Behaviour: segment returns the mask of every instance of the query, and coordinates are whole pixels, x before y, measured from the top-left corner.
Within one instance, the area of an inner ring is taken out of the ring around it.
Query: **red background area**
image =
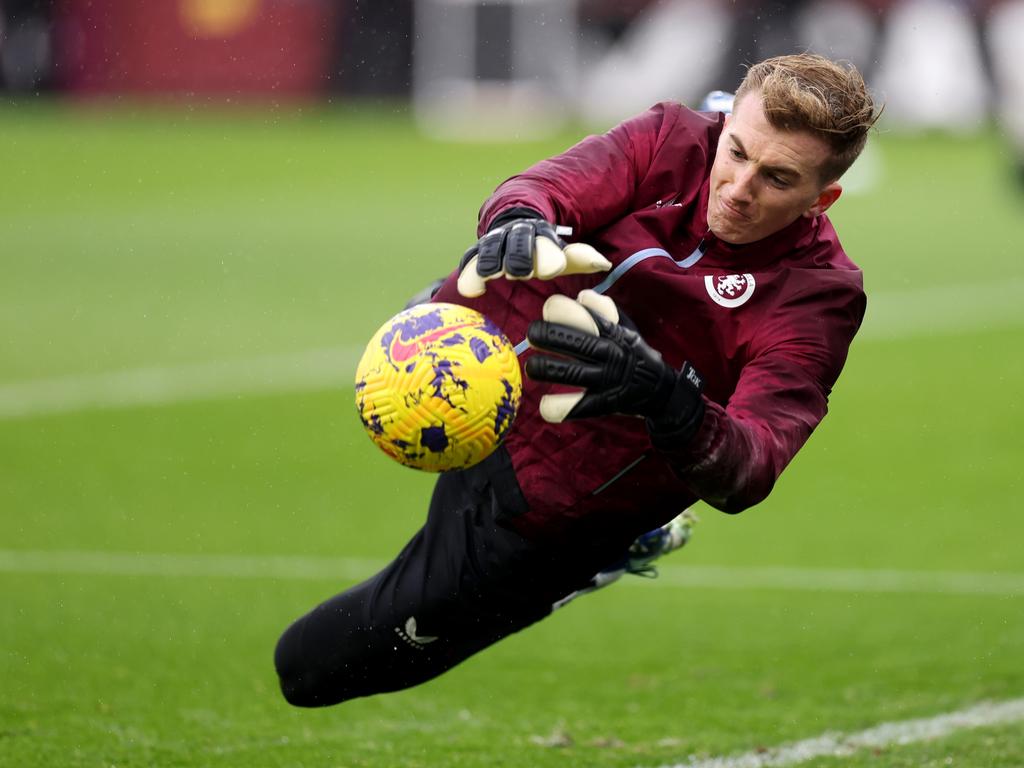
[[[328,0],[96,0],[61,0],[56,15],[56,70],[60,83],[78,93],[155,92],[181,95],[301,96],[322,90],[334,55],[338,3]]]

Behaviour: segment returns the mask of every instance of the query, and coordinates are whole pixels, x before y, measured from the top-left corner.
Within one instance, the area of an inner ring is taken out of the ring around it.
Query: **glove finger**
[[[591,334],[607,338],[619,338],[618,325],[609,320],[600,312],[592,310],[578,301],[572,300],[565,296],[556,294],[550,297],[545,303],[542,309],[542,315],[544,320],[569,326]],[[609,311],[607,306],[599,301],[598,306],[605,311]],[[612,301],[612,308],[617,312]]]
[[[542,316],[545,321],[566,325],[594,335],[599,335],[599,330],[594,318],[584,306],[564,295],[556,294],[548,298],[542,308]]]
[[[534,242],[534,259],[536,275],[539,279],[549,280],[563,273],[567,265],[567,259],[562,249],[551,239],[546,236],[537,236]]]
[[[472,257],[476,255],[478,251],[478,243],[473,243],[464,253],[459,262],[459,270],[463,269],[468,263]]]
[[[585,392],[579,400],[564,417],[569,419],[586,418],[609,415],[617,412],[611,398],[607,393],[599,392]]]
[[[606,363],[621,354],[618,347],[612,341],[584,332],[572,327],[543,321],[533,321],[528,328],[527,337],[531,346],[535,348],[582,360],[602,363]]]
[[[505,242],[505,252],[504,267],[506,276],[512,279],[527,279],[533,276],[534,269],[533,256],[533,246],[535,238],[535,232],[534,225],[529,222],[520,222],[509,227]]]
[[[534,380],[583,388],[602,387],[605,383],[605,368],[600,364],[541,354],[533,354],[526,360],[525,369],[529,377]]]
[[[543,220],[535,220],[535,229],[537,237],[545,237],[549,239],[557,245],[560,250],[567,245],[557,233],[557,229],[550,222]]]
[[[598,293],[591,289],[585,289],[577,295],[577,302],[608,321],[616,324],[620,323],[620,314],[616,304],[610,297]]]
[[[620,310],[611,298],[590,289],[585,289],[578,294],[577,301],[592,312],[595,316],[595,322],[599,329],[600,335],[611,338],[621,339],[623,335],[623,329],[638,333],[637,327],[630,317]]]
[[[457,289],[459,294],[467,298],[475,298],[484,294],[486,289],[485,284],[485,280],[479,275],[477,267],[478,263],[478,256],[473,256],[462,270],[457,281]]]
[[[496,230],[486,234],[479,240],[477,258],[477,272],[481,278],[491,277],[499,273],[503,266],[503,254],[505,246],[506,234],[505,230]]]
[[[545,421],[552,423],[559,423],[570,417],[572,410],[584,396],[584,391],[579,392],[548,394],[541,397],[540,404],[540,412]]]
[[[612,264],[593,247],[584,243],[571,243],[564,248],[564,254],[568,263],[562,275],[583,274],[589,274],[608,270],[612,268]]]

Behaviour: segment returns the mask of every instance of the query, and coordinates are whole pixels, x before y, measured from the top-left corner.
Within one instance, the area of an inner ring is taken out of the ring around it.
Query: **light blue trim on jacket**
[[[668,252],[660,248],[647,248],[633,254],[613,269],[593,290],[600,294],[604,294],[628,271],[641,262],[654,257],[664,257],[669,259],[680,268],[688,268],[693,266],[701,259],[705,252],[701,247],[703,243],[703,239],[691,255],[682,260],[676,261]],[[529,348],[529,342],[525,339],[515,346],[516,355],[520,355]]]

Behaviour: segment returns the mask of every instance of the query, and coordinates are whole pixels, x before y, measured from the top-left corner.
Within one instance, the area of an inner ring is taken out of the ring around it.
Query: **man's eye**
[[[774,175],[769,175],[769,182],[774,186],[781,189],[787,188],[789,186],[789,182],[785,179],[781,177]]]
[[[740,160],[744,159],[743,153],[737,149],[733,148],[729,151],[733,159]]]

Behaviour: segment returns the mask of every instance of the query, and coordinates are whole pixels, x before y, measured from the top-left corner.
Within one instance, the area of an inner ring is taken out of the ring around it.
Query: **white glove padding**
[[[613,265],[594,248],[584,243],[571,243],[564,246],[549,224],[545,227],[535,228],[534,220],[521,220],[512,222],[485,235],[477,246],[479,250],[464,264],[457,283],[458,292],[464,297],[475,298],[485,293],[487,281],[500,277],[522,280],[534,278],[549,280],[563,275],[588,274],[609,270]],[[552,237],[538,233],[550,229]],[[487,262],[484,269],[480,268],[481,258]]]
[[[617,306],[610,297],[597,293],[589,288],[580,292],[575,300],[560,294],[553,295],[546,300],[542,310],[542,316],[545,321],[573,327],[595,336],[599,336],[599,330],[593,316],[586,310],[589,309],[613,323],[618,323],[620,318]],[[561,423],[585,395],[585,389],[580,391],[542,395],[540,403],[540,413],[545,420],[552,423]]]
[[[613,323],[617,323],[621,320],[618,308],[612,299],[591,289],[581,290],[575,300],[560,294],[552,295],[546,300],[542,310],[542,316],[545,321],[563,324],[597,335],[598,329],[593,318],[584,308],[588,308]]]

